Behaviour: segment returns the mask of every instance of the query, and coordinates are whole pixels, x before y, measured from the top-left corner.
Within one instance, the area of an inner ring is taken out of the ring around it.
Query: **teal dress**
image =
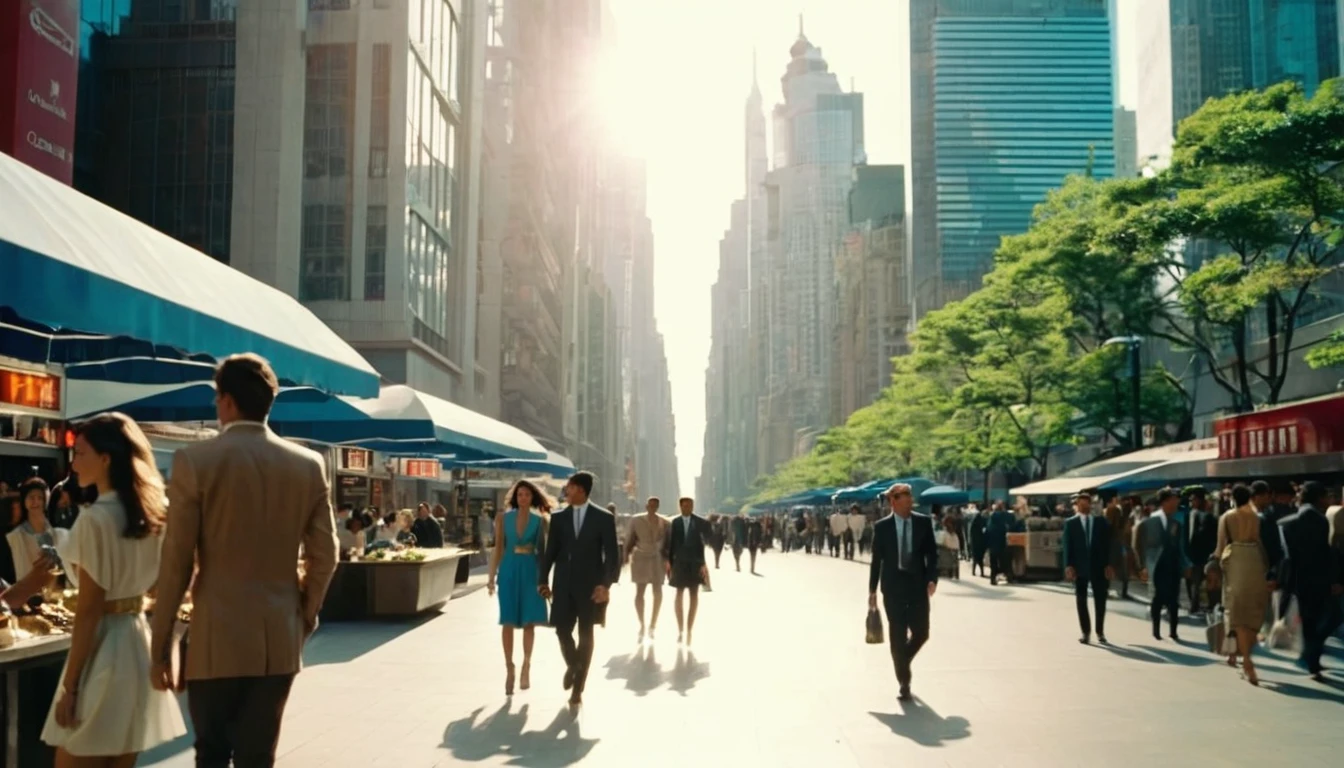
[[[496,580],[500,615],[499,623],[503,626],[524,627],[531,625],[546,625],[548,621],[546,600],[537,593],[538,575],[538,559],[544,546],[542,517],[528,513],[529,519],[523,535],[519,538],[516,523],[518,510],[511,509],[505,513],[503,522],[504,550]]]

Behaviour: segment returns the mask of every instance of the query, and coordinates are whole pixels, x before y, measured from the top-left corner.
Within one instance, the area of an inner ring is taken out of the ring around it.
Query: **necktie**
[[[1090,549],[1091,541],[1091,515],[1084,517],[1085,539],[1087,545]]]
[[[905,534],[905,521],[898,518],[896,527],[898,543],[898,570],[905,570],[906,566],[906,562],[905,553],[907,536]]]
[[[691,539],[691,516],[688,515],[682,518],[683,522],[683,548],[689,549],[692,548]]]
[[[580,532],[582,527],[584,506],[574,507],[575,527],[576,538]]]

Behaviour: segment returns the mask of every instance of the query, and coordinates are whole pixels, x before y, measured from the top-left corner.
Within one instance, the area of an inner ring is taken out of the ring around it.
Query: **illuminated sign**
[[[366,449],[352,448],[341,448],[339,456],[339,468],[346,471],[367,472],[372,464],[372,452]]]
[[[437,459],[404,459],[399,459],[399,473],[403,476],[420,479],[439,479],[441,470],[441,465]]]
[[[61,409],[61,381],[59,377],[46,374],[0,369],[0,404],[5,404],[59,413]]]

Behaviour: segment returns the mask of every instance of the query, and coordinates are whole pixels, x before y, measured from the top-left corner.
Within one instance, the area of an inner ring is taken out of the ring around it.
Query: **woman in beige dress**
[[[1211,575],[1215,576],[1221,571],[1223,601],[1227,631],[1236,635],[1238,649],[1228,657],[1228,665],[1235,667],[1237,651],[1243,656],[1243,676],[1253,685],[1259,684],[1252,658],[1253,650],[1269,601],[1269,588],[1266,580],[1267,558],[1260,537],[1260,518],[1250,504],[1251,492],[1247,486],[1239,484],[1231,490],[1236,506],[1219,518],[1217,551],[1214,558],[1219,567]]]
[[[643,640],[646,635],[645,624],[644,598],[646,587],[651,587],[653,595],[652,615],[647,634],[649,638],[653,638],[662,600],[662,587],[665,571],[663,556],[663,544],[668,528],[668,522],[659,515],[660,501],[657,497],[650,497],[646,503],[646,514],[631,520],[625,555],[630,563],[631,580],[636,584],[635,605],[640,624],[639,639]]]

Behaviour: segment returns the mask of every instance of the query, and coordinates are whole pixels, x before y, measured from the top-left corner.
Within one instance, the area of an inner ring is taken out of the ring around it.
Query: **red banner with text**
[[[79,70],[79,0],[10,0],[2,4],[4,17],[0,19],[0,150],[66,184],[72,181],[75,132],[75,111]]]

